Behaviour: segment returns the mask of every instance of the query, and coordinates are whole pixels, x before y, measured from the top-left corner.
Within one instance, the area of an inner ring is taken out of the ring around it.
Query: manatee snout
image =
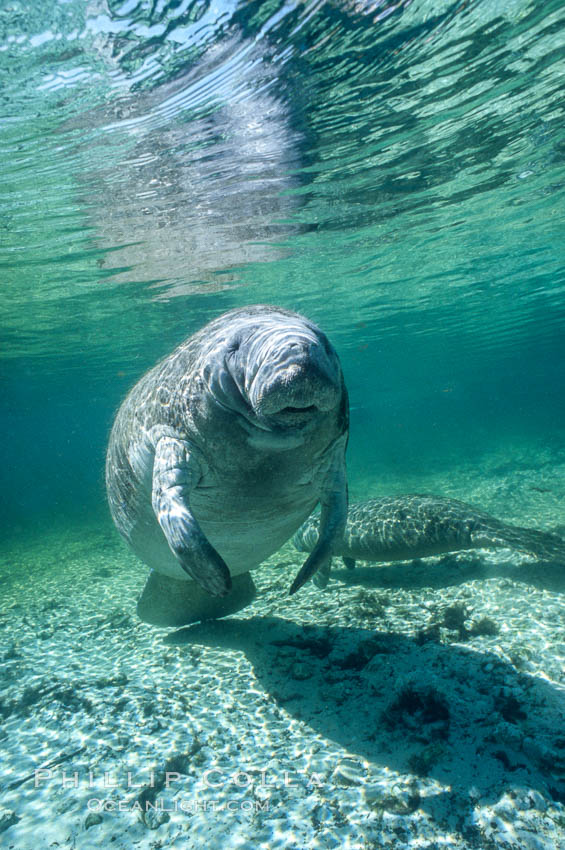
[[[340,402],[342,391],[340,370],[338,362],[333,362],[322,346],[308,342],[290,343],[287,349],[277,361],[264,364],[260,370],[254,383],[251,402],[257,414],[263,417],[276,417],[285,420],[307,417],[318,411],[325,413],[335,408]]]

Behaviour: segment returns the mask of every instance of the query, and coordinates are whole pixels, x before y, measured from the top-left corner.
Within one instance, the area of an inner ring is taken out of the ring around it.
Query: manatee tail
[[[255,586],[250,574],[246,573],[233,577],[233,584],[231,592],[223,598],[213,597],[194,581],[176,579],[151,570],[140,598],[137,604],[137,613],[142,621],[160,627],[181,627],[194,622],[224,617],[240,610],[252,602],[256,594]]]
[[[494,522],[478,528],[471,533],[474,546],[479,547],[506,547],[530,554],[542,560],[551,561],[562,561],[565,565],[565,539],[553,532],[542,531],[534,529],[510,525],[500,522]]]

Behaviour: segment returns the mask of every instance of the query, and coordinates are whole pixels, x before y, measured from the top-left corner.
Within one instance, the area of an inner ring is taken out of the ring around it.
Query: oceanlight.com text
[[[201,801],[185,798],[176,798],[172,800],[166,800],[158,797],[154,802],[147,801],[116,800],[96,798],[90,798],[87,804],[88,810],[92,812],[138,812],[143,815],[150,811],[167,812],[182,812],[194,814],[198,812],[267,812],[270,808],[268,800],[231,800],[225,801],[207,800]]]

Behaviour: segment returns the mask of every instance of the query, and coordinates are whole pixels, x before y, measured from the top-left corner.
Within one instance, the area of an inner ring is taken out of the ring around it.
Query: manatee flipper
[[[231,587],[231,579],[228,567],[217,551],[210,544],[191,511],[189,499],[191,490],[197,485],[201,475],[200,465],[190,442],[163,435],[158,441],[155,448],[152,485],[152,506],[170,548],[184,571],[212,596],[227,596]]]
[[[318,540],[313,550],[294,580],[290,589],[289,596],[293,594],[317,572],[321,571],[321,587],[325,586],[329,578],[333,549],[335,542],[343,537],[347,516],[348,495],[347,488],[345,460],[346,435],[338,440],[325,482],[325,486],[320,498],[321,506],[320,527]]]
[[[141,620],[152,625],[163,627],[179,627],[203,620],[215,619],[237,612],[252,602],[256,595],[256,588],[249,572],[233,577],[231,591],[223,598],[212,597],[195,582],[176,579],[151,570],[137,605],[137,613]]]
[[[344,564],[347,569],[351,570],[355,568],[356,562],[354,558],[344,556],[343,555],[342,560]]]

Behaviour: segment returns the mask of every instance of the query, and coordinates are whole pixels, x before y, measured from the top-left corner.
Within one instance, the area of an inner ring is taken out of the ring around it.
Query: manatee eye
[[[231,356],[236,353],[240,349],[241,341],[239,337],[235,337],[228,345],[226,351],[226,355],[227,357]]]

